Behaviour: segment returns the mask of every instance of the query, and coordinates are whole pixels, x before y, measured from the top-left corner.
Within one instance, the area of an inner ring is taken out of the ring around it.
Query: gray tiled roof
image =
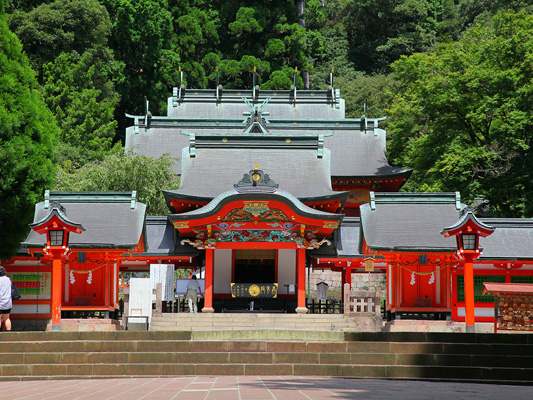
[[[166,216],[150,216],[146,218],[146,235],[148,247],[146,251],[142,254],[146,256],[169,255],[173,254],[174,246],[174,228]]]
[[[533,260],[533,219],[501,219],[483,218],[482,222],[495,228],[494,232],[489,236],[485,238],[480,238],[480,246],[482,250],[481,260],[486,259],[492,260],[505,259],[513,260],[528,259]]]
[[[325,138],[324,146],[332,151],[331,176],[336,177],[390,177],[398,175],[409,175],[412,170],[390,166],[386,158],[385,151],[385,131],[380,129],[376,129],[376,135],[371,131],[367,132],[361,131],[337,131],[330,137]]]
[[[391,195],[400,198],[405,195],[406,201],[380,203],[376,193],[376,203],[375,210],[371,210],[371,204],[365,204],[360,207],[364,238],[371,249],[380,250],[430,251],[453,252],[457,250],[455,238],[444,238],[440,233],[444,227],[451,226],[459,219],[460,215],[453,198],[454,194],[450,194],[449,202],[440,201],[436,202],[426,201],[428,194],[403,193]],[[415,201],[419,195],[422,201]]]
[[[135,209],[130,209],[130,203],[118,203],[79,202],[75,203],[62,203],[69,219],[82,225],[87,230],[81,234],[70,234],[70,247],[75,248],[135,248],[139,241],[143,232],[146,208],[144,204],[136,202]],[[25,242],[21,243],[25,247],[43,247],[46,241],[45,235],[41,235],[31,231]],[[49,210],[44,208],[45,202],[36,203],[34,221],[40,221],[48,214]]]
[[[332,196],[339,197],[339,192],[331,191],[331,182],[329,174],[330,152],[325,148],[323,158],[317,158],[317,150],[308,150],[294,149],[281,151],[274,149],[253,149],[237,148],[230,151],[218,148],[204,148],[196,150],[196,157],[190,158],[188,147],[182,152],[182,164],[183,172],[180,189],[167,193],[177,193],[182,195],[202,197],[211,199],[233,187],[247,173],[257,164],[259,168],[269,175],[278,185],[280,189],[290,192],[299,199]]]

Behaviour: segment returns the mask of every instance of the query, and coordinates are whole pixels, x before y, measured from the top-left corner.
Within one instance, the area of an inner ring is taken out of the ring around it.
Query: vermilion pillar
[[[104,297],[105,307],[109,307],[111,303],[110,300],[110,279],[109,264],[109,260],[106,260],[106,263],[104,267]],[[110,310],[106,309],[105,314],[106,318],[109,318],[109,311]]]
[[[60,331],[61,317],[61,305],[62,283],[62,266],[61,258],[53,258],[52,265],[52,319],[52,331]]]
[[[298,248],[297,251],[297,305],[296,312],[299,313],[304,314],[308,312],[308,309],[306,308],[305,295],[305,248]]]
[[[465,306],[465,310],[466,332],[475,332],[475,307],[474,301],[475,297],[474,292],[474,281],[473,262],[474,256],[471,254],[466,254],[466,252],[463,256],[465,260],[464,263],[464,284]]]
[[[206,248],[205,267],[205,285],[204,302],[204,306],[201,312],[208,313],[213,313],[214,311],[212,306],[213,294],[213,281],[214,253],[214,249],[210,248]]]

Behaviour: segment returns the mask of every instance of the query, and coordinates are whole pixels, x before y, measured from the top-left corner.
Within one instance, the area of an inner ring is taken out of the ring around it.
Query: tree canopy
[[[405,57],[393,64],[400,87],[395,96],[391,112],[390,151],[393,159],[397,164],[416,169],[404,189],[420,191],[460,191],[464,199],[471,202],[480,197],[488,199],[493,214],[504,217],[533,216],[533,187],[530,175],[533,165],[533,115],[531,106],[533,97],[533,16],[524,12],[518,13],[500,12],[487,22],[469,29],[459,41],[442,44],[433,52]]]
[[[28,224],[33,221],[34,206],[41,198],[45,190],[51,187],[54,177],[54,168],[51,158],[59,133],[55,120],[43,101],[35,75],[31,69],[27,58],[18,39],[8,28],[0,7],[0,132],[0,259],[12,257],[16,252],[29,231]]]

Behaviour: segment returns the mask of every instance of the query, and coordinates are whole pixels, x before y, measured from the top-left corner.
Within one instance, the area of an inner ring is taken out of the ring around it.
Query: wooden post
[[[52,267],[52,331],[61,331],[61,305],[62,283],[62,266],[61,258],[53,258]]]
[[[205,285],[204,302],[204,306],[201,312],[208,313],[214,313],[214,310],[212,306],[213,294],[213,277],[214,249],[210,248],[206,248],[205,267]]]
[[[296,312],[300,314],[305,314],[309,311],[306,307],[305,298],[305,248],[298,248],[297,251],[297,305]]]
[[[465,310],[466,332],[475,332],[475,320],[474,297],[474,284],[473,261],[473,256],[469,254],[464,254],[465,261],[464,262],[464,281],[465,303]]]

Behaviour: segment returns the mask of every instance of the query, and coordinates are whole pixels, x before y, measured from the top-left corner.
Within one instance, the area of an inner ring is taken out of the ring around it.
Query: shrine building
[[[42,202],[36,204],[32,230],[17,256],[2,263],[23,297],[13,305],[12,318],[51,320],[52,330],[59,330],[61,316],[73,311],[102,311],[113,317],[119,308],[119,271],[146,271],[154,264],[172,264],[177,269],[200,269],[205,279],[204,313],[219,312],[237,307],[244,302],[255,301],[257,309],[308,313],[308,271],[329,269],[340,273],[344,283],[352,284],[352,273],[386,274],[386,307],[388,319],[430,313],[434,318],[467,321],[467,328],[475,321],[494,321],[493,297],[481,295],[484,282],[533,283],[533,219],[506,219],[478,218],[461,200],[459,193],[408,193],[399,191],[413,171],[388,164],[386,156],[386,132],[378,126],[383,119],[345,118],[345,102],[332,84],[328,90],[261,90],[255,83],[252,90],[188,89],[180,83],[168,100],[167,116],[153,116],[147,101],[145,115],[129,115],[133,125],[126,131],[126,148],[156,158],[167,152],[179,159],[174,170],[181,178],[180,189],[162,191],[170,213],[165,216],[146,216],[146,206],[138,201],[136,192],[46,192]]]

